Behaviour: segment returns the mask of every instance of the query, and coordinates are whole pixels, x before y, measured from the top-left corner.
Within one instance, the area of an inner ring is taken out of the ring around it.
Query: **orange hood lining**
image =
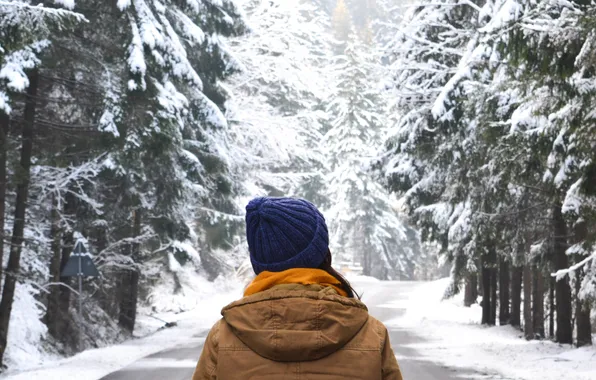
[[[296,284],[309,285],[316,284],[327,287],[331,287],[337,291],[341,296],[347,296],[347,293],[342,289],[340,281],[330,274],[322,269],[300,268],[295,268],[280,272],[271,272],[265,271],[260,273],[245,290],[244,296],[248,296],[270,289],[276,285],[287,284]]]

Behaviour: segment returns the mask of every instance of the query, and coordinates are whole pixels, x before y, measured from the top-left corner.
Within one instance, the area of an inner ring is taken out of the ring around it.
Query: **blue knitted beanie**
[[[263,271],[279,272],[294,268],[317,268],[322,264],[328,252],[328,230],[323,216],[312,203],[302,199],[261,197],[254,199],[246,206],[246,231],[251,261],[255,273],[258,274]]]

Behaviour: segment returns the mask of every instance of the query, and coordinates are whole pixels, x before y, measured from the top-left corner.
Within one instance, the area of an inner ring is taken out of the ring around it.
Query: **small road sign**
[[[78,241],[72,254],[62,271],[61,276],[64,277],[76,277],[80,276],[85,277],[99,277],[99,273],[91,258],[88,254],[85,245],[80,241]]]

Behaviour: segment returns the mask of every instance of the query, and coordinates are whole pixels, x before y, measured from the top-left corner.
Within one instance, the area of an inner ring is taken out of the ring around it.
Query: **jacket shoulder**
[[[387,334],[387,330],[383,323],[371,316],[369,316],[366,322],[358,333],[343,349],[349,350],[372,351],[382,351],[385,345],[385,341]]]
[[[205,341],[205,349],[209,348],[210,349],[216,352],[218,351],[219,347],[220,336],[221,324],[222,320],[221,319],[216,322],[215,323],[209,331]]]
[[[212,327],[212,331],[216,331],[214,338],[217,340],[218,351],[245,351],[250,350],[236,335],[233,330],[231,326],[222,318]]]
[[[382,322],[375,318],[369,315],[368,323],[372,324],[371,325],[378,334],[382,339],[386,339],[385,338],[387,332],[387,328]]]

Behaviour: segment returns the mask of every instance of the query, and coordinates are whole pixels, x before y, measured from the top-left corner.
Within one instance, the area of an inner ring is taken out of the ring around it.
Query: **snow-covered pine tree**
[[[238,9],[233,2],[120,0],[115,4],[103,1],[89,1],[79,8],[76,0],[63,3],[87,16],[88,22],[78,24],[77,34],[59,33],[69,19],[84,20],[79,14],[17,2],[1,3],[2,19],[2,109],[21,118],[23,104],[14,83],[22,86],[28,80],[20,66],[28,69],[38,66],[39,78],[36,127],[50,143],[34,150],[29,207],[25,232],[30,237],[24,250],[32,259],[26,270],[40,274],[35,282],[69,282],[60,276],[60,267],[71,255],[74,231],[84,231],[105,279],[91,301],[85,319],[108,326],[111,318],[117,319],[125,330],[133,330],[139,283],[145,289],[166,271],[175,272],[181,267],[176,262],[194,261],[193,272],[201,260],[192,246],[196,241],[192,226],[197,216],[210,223],[218,223],[219,209],[233,208],[234,184],[227,168],[224,145],[224,131],[227,127],[223,105],[228,95],[218,82],[236,70],[237,65],[227,50],[223,37],[240,34],[245,28]],[[63,337],[67,347],[72,346],[78,332],[72,330],[71,295],[67,287],[52,286],[48,298],[48,313],[44,319],[54,337]],[[44,54],[36,57],[32,49],[38,41],[45,44]],[[32,24],[17,36],[15,22]],[[38,269],[50,266],[50,279]],[[7,160],[15,162],[18,157],[9,150]],[[50,240],[35,232],[50,230]],[[61,16],[45,22],[44,14]],[[21,10],[18,14],[7,8],[15,5]],[[36,255],[39,250],[52,254]]]
[[[410,212],[423,228],[423,235],[442,242],[454,264],[455,283],[467,272],[471,274],[480,266],[483,286],[483,322],[495,323],[498,287],[501,323],[506,323],[509,315],[508,273],[510,264],[514,266],[511,298],[514,324],[519,325],[522,279],[520,265],[525,265],[523,286],[526,298],[531,294],[537,302],[525,302],[526,330],[531,338],[544,331],[542,299],[544,292],[541,280],[545,273],[558,269],[561,280],[557,282],[557,340],[571,343],[571,291],[566,277],[569,257],[579,265],[572,267],[572,273],[591,263],[592,232],[583,222],[593,219],[593,197],[582,184],[588,179],[593,152],[589,149],[592,119],[584,110],[591,106],[591,91],[582,79],[590,80],[591,59],[585,54],[590,43],[590,19],[594,6],[583,2],[545,2],[503,1],[471,2],[446,1],[412,8],[392,49],[397,68],[393,76],[398,96],[397,107],[401,114],[395,136],[389,142],[389,153],[385,161],[390,186],[403,194]],[[578,280],[576,293],[584,297],[576,303],[578,330],[587,331],[590,307],[585,307],[586,292]],[[570,242],[574,249],[565,251]]]
[[[222,37],[233,36],[243,32],[244,25],[237,7],[231,0],[217,3],[205,1],[183,3],[137,0],[119,2],[122,13],[118,19],[126,33],[127,51],[123,52],[130,78],[125,84],[114,122],[117,126],[121,148],[111,156],[106,171],[122,189],[119,210],[123,211],[122,220],[128,220],[128,239],[137,239],[145,228],[155,237],[147,243],[145,253],[140,252],[134,240],[125,254],[117,253],[121,258],[135,264],[122,273],[124,283],[130,282],[125,300],[131,309],[135,307],[138,282],[139,264],[161,258],[163,265],[177,261],[182,264],[192,260],[197,266],[201,260],[193,249],[184,249],[193,238],[192,223],[196,220],[206,227],[221,221],[221,211],[231,213],[235,211],[232,201],[234,185],[229,177],[224,152],[221,147],[227,122],[223,112],[226,93],[218,81],[238,69]],[[134,310],[124,312],[121,304],[120,322],[131,331],[134,325]],[[178,266],[170,267],[173,272]]]
[[[328,178],[328,188],[329,198],[335,201],[327,212],[331,239],[331,248],[340,264],[358,263],[363,267],[363,273],[382,279],[406,279],[412,276],[419,251],[417,234],[413,233],[399,218],[391,197],[371,176],[368,168],[383,126],[383,102],[375,85],[376,61],[370,48],[354,33],[345,47],[345,55],[337,57],[333,70],[336,81],[333,92],[329,96],[328,112],[334,117],[330,122],[331,127],[325,137],[331,172]]]
[[[548,272],[559,271],[556,289],[557,341],[572,343],[572,294],[566,274],[570,271],[566,268],[574,262],[578,264],[572,272],[578,274],[576,294],[577,299],[576,312],[577,330],[582,331],[577,340],[580,345],[590,341],[589,326],[589,306],[586,307],[586,293],[582,291],[583,266],[591,261],[594,232],[583,224],[593,218],[593,197],[581,186],[589,176],[589,166],[593,156],[589,135],[593,130],[593,117],[584,110],[591,108],[593,92],[585,83],[590,80],[591,59],[585,55],[591,43],[589,21],[595,6],[580,1],[562,4],[554,2],[529,3],[521,2],[495,2],[495,15],[483,32],[489,34],[490,47],[504,64],[499,66],[493,79],[492,94],[510,115],[501,122],[507,127],[503,139],[510,140],[499,145],[512,147],[519,161],[510,167],[517,168],[515,178],[522,183],[538,205],[548,205],[538,209],[534,208],[533,215],[542,214],[545,220],[550,220],[550,225],[542,229],[546,234],[534,235],[532,245],[545,248],[547,252],[542,255]],[[506,163],[502,163],[504,171]]]
[[[387,55],[388,52],[386,46],[395,36],[402,24],[404,13],[406,13],[407,7],[407,3],[403,1],[385,0],[377,0],[378,13],[378,17],[374,19],[373,25],[372,25],[375,32],[375,39]],[[383,57],[383,61],[386,62],[386,57]]]
[[[492,324],[496,322],[496,312],[498,303],[500,324],[510,323],[520,327],[522,272],[536,279],[544,277],[547,250],[535,248],[547,246],[538,244],[548,236],[551,230],[550,224],[544,222],[548,217],[548,209],[534,190],[540,187],[540,174],[528,168],[535,168],[539,171],[533,152],[539,152],[539,146],[510,134],[507,125],[512,115],[511,100],[517,96],[511,85],[514,81],[497,85],[495,79],[513,66],[500,64],[507,59],[492,44],[497,37],[491,34],[495,27],[499,28],[498,36],[502,34],[502,16],[508,14],[499,2],[488,2],[482,7],[480,23],[475,31],[474,50],[481,53],[459,65],[474,74],[460,77],[459,81],[469,88],[468,93],[473,95],[464,100],[468,105],[466,110],[473,123],[475,136],[471,155],[473,165],[469,175],[471,187],[480,191],[472,192],[470,214],[483,229],[475,234],[474,242],[479,252],[490,248],[490,254],[480,259],[482,285],[490,284],[491,290],[483,293],[483,299],[490,299],[490,307],[483,307],[483,321]],[[526,323],[524,329],[529,340],[541,335],[543,317],[531,318],[533,310],[528,310],[530,317],[527,322],[536,327],[533,334],[533,327]],[[538,292],[534,306],[542,304],[537,297],[543,294]],[[513,283],[509,294],[509,277]],[[531,285],[533,280],[529,277],[526,282]],[[531,295],[533,289],[526,289]],[[543,218],[535,217],[543,214]]]
[[[27,1],[1,1],[0,6],[0,125],[0,144],[2,153],[0,155],[0,258],[4,257],[5,221],[7,208],[14,216],[9,222],[12,226],[12,235],[9,246],[9,256],[2,291],[2,299],[0,303],[0,365],[3,362],[8,342],[8,335],[15,296],[20,278],[22,268],[21,263],[26,237],[32,236],[27,229],[27,223],[35,208],[30,199],[32,170],[32,164],[35,158],[33,141],[36,137],[35,125],[38,121],[38,109],[42,101],[38,94],[40,86],[40,69],[43,54],[47,53],[51,36],[64,33],[77,23],[85,20],[81,14],[62,9],[34,6]],[[15,199],[13,204],[5,197],[9,187],[14,190]],[[15,164],[13,168],[7,168],[9,162]],[[12,173],[10,183],[6,172]],[[25,291],[27,297],[34,297],[31,293]],[[20,134],[20,143],[14,144],[11,140],[18,142]]]
[[[403,16],[403,21],[393,40],[388,45],[388,53],[391,64],[391,86],[395,96],[394,111],[398,116],[398,121],[390,133],[384,163],[385,171],[390,189],[402,195],[409,215],[421,230],[423,238],[438,241],[454,263],[454,286],[469,272],[475,272],[475,248],[470,243],[475,230],[473,222],[470,218],[470,190],[468,174],[472,158],[473,134],[471,121],[464,112],[466,107],[462,100],[467,94],[461,84],[462,76],[466,75],[467,62],[461,63],[462,59],[475,53],[473,41],[474,29],[479,18],[479,6],[474,2],[468,1],[446,0],[422,5],[411,5]]]

